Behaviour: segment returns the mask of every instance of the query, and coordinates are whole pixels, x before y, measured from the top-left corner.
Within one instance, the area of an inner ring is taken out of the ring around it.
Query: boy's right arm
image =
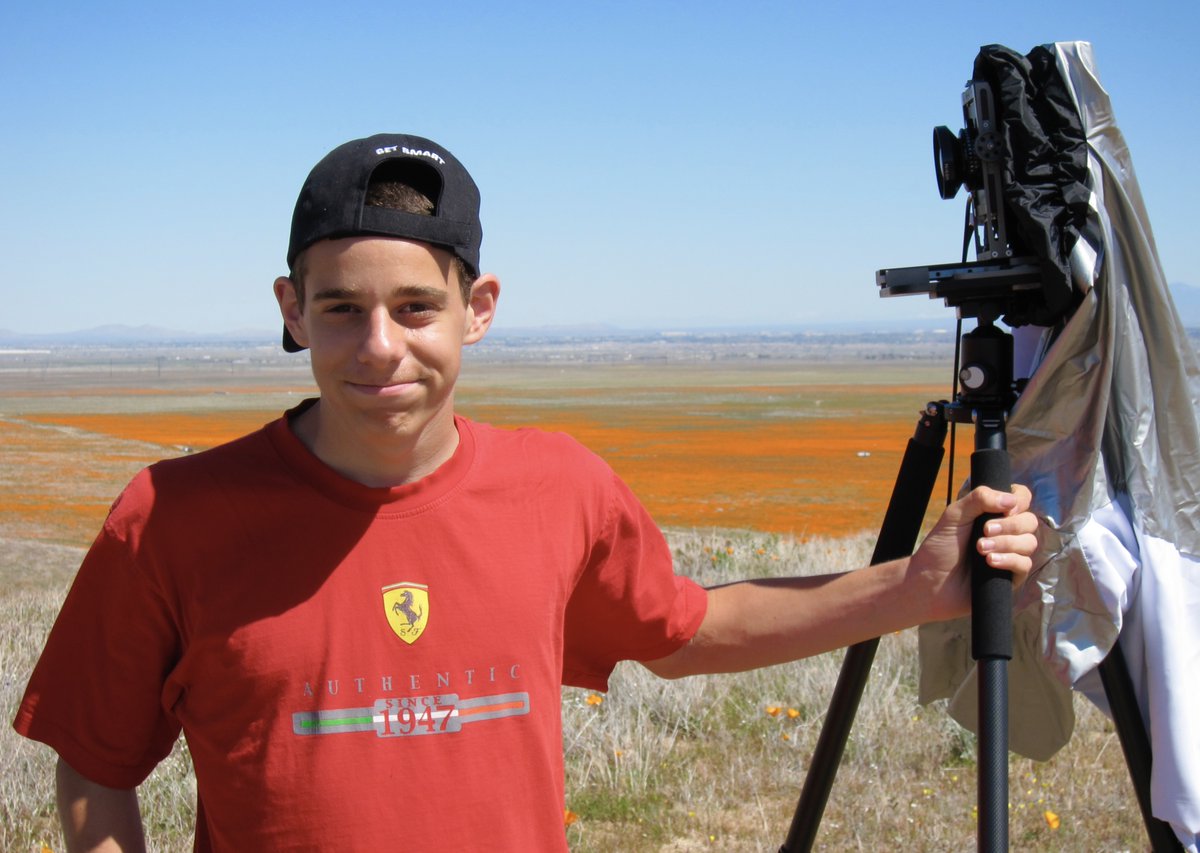
[[[145,842],[136,789],[116,789],[103,786],[88,780],[59,758],[56,770],[56,792],[59,814],[68,853],[79,851],[145,851]]]

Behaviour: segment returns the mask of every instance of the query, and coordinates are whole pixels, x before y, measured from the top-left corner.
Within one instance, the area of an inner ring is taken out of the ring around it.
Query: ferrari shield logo
[[[383,587],[382,592],[385,616],[394,633],[406,643],[412,644],[421,636],[428,622],[429,608],[428,586],[406,582]]]

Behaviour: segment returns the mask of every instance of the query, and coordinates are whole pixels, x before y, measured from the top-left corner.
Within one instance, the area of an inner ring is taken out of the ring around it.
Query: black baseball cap
[[[311,171],[301,189],[294,210],[286,262],[291,270],[298,255],[311,245],[325,239],[370,235],[418,240],[448,249],[478,275],[482,230],[479,218],[480,194],[468,171],[448,150],[425,138],[402,134],[380,134],[342,144],[327,154]],[[435,205],[431,216],[364,204],[368,187],[375,176],[398,179],[426,195]],[[303,350],[284,327],[283,346],[289,353]]]

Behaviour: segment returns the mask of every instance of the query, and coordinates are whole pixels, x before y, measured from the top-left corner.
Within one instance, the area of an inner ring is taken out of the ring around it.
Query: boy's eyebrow
[[[395,286],[390,293],[389,297],[418,298],[432,301],[446,298],[447,290],[434,286],[417,284]],[[312,293],[312,301],[348,299],[361,296],[364,290],[351,285],[333,285],[318,289]]]

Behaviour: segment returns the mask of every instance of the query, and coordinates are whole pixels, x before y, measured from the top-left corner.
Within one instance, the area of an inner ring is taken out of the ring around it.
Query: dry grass
[[[579,816],[567,830],[574,851],[778,850],[785,839],[843,657],[839,653],[751,673],[690,679],[665,686],[637,665],[622,665],[602,703],[590,704],[582,691],[567,690],[563,705],[566,733],[568,809]],[[974,737],[951,720],[940,706],[920,707],[916,701],[917,668],[915,631],[883,638],[817,840],[817,849],[970,850],[976,846]],[[1147,844],[1117,738],[1108,719],[1079,697],[1074,740],[1049,762],[1039,763],[1013,756],[1010,766],[1011,840],[1013,849],[1084,851],[1143,849]],[[707,582],[747,575],[831,570],[869,560],[869,540],[865,537],[800,544],[781,538],[698,536],[672,536],[681,569]]]
[[[775,851],[785,838],[840,665],[840,653],[751,673],[661,682],[636,665],[621,665],[605,698],[568,688],[563,696],[568,809],[574,818],[566,833],[574,851]],[[913,631],[883,638],[817,841],[818,849],[969,850],[975,846],[974,741],[938,708],[916,705],[916,645]],[[1078,699],[1079,720],[1073,742],[1051,761],[1041,764],[1014,757],[1011,764],[1011,837],[1014,850],[1115,851],[1146,847],[1117,738],[1106,718]],[[83,553],[80,549],[0,539],[0,578],[29,573],[51,581],[51,586],[12,588],[0,598],[0,712],[9,721],[65,589],[63,582]],[[861,564],[869,558],[869,537],[800,542],[780,536],[679,531],[669,534],[680,570],[704,582],[811,571]],[[23,740],[5,726],[0,732],[0,850],[62,849],[54,813],[51,750]],[[183,745],[150,778],[141,793],[144,818],[154,850],[190,850],[195,788]],[[1049,827],[1047,811],[1058,817],[1058,829]]]
[[[24,687],[67,588],[60,580],[45,588],[24,587],[0,596],[0,697],[0,715],[6,723],[0,730],[0,851],[40,851],[44,845],[58,851],[65,850],[58,825],[53,790],[55,753],[42,745],[19,737],[10,727]],[[163,761],[139,791],[145,827],[153,851],[191,851],[195,804],[195,783],[186,749],[181,740],[171,755]],[[82,555],[82,550],[0,540],[0,579],[12,576],[13,571],[28,567],[34,574],[57,578],[74,569]]]

